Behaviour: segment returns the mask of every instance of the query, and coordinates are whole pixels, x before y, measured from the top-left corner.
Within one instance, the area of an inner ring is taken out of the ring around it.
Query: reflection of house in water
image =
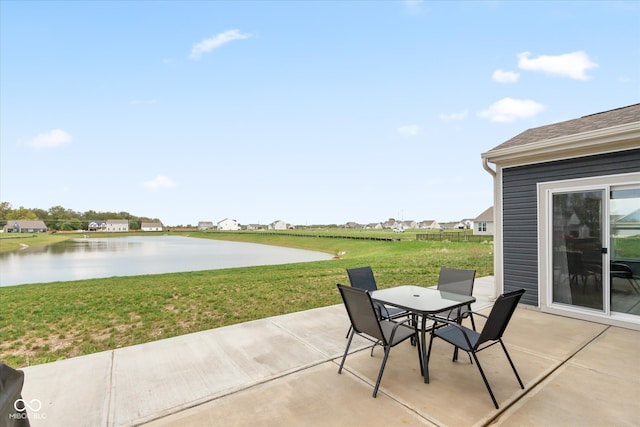
[[[638,209],[624,216],[617,219],[614,224],[612,228],[612,233],[617,237],[624,237],[635,236],[640,235],[640,209]]]

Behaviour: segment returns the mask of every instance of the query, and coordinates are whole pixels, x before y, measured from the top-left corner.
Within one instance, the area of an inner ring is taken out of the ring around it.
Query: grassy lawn
[[[345,268],[372,265],[380,287],[411,283],[425,285],[435,284],[440,266],[477,269],[477,277],[493,274],[493,246],[487,243],[466,243],[430,241],[418,241],[408,233],[383,233],[386,237],[401,238],[394,242],[255,233],[188,232],[183,234],[195,237],[262,243],[322,251],[340,256],[334,260],[294,264],[127,277],[122,277],[6,287],[1,289],[3,315],[0,319],[0,359],[11,366],[22,367],[116,348],[267,317],[340,303],[335,283],[348,283]],[[44,239],[60,237],[45,234]],[[344,232],[333,230],[333,236]]]
[[[53,244],[70,238],[71,234],[62,233],[58,234],[40,233],[2,233],[0,236],[0,253],[18,250],[26,246],[36,246]],[[80,234],[75,234],[72,236],[76,237],[81,236]]]

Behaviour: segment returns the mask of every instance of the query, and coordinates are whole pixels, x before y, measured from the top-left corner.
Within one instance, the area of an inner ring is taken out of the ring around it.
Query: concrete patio
[[[496,411],[478,372],[464,353],[456,363],[451,361],[452,347],[437,339],[430,362],[431,383],[424,384],[420,375],[416,348],[406,342],[392,349],[376,400],[371,395],[383,353],[378,347],[371,358],[366,340],[355,340],[341,376],[337,374],[349,323],[342,304],[289,314],[36,366],[25,368],[24,401],[38,400],[42,406],[28,412],[32,426],[242,426],[249,425],[270,426],[297,425],[312,426],[376,426],[417,425],[424,426],[521,425],[640,426],[640,374],[637,361],[640,351],[640,332],[541,313],[532,307],[518,306],[504,339],[526,388],[521,390],[499,345],[478,354],[501,408]],[[476,278],[474,310],[489,311],[493,277]]]

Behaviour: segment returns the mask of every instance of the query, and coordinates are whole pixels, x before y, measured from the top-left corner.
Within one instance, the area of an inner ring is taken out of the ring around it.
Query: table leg
[[[462,324],[462,318],[461,313],[462,308],[458,308],[457,313],[457,319],[456,321],[458,324]],[[454,351],[453,361],[457,361],[458,358],[459,348],[455,346]]]
[[[423,366],[423,371],[424,383],[429,384],[429,378],[428,363],[426,351],[426,322],[427,318],[423,313],[422,317],[421,334],[421,346]]]

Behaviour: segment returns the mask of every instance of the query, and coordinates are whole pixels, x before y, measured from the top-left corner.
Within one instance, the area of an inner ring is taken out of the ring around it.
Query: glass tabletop
[[[447,310],[467,305],[476,301],[475,297],[471,296],[456,294],[438,290],[434,287],[426,287],[414,285],[403,285],[390,288],[377,290],[371,293],[373,299],[386,304],[406,309],[410,311],[427,314],[438,313]]]

